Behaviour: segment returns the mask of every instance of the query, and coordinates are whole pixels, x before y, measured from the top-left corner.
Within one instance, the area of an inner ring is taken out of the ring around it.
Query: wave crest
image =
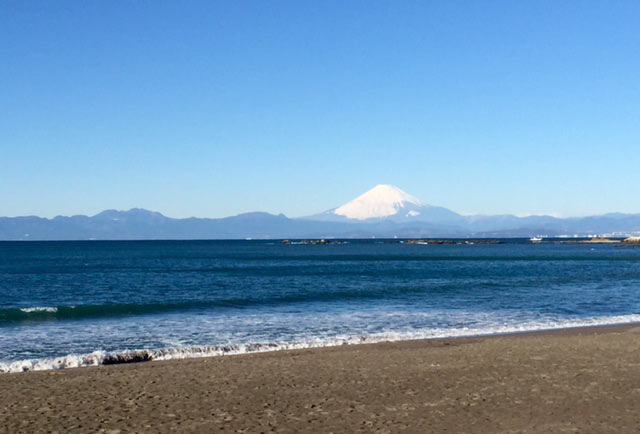
[[[22,308],[18,309],[22,312],[27,313],[36,313],[41,312],[54,313],[58,311],[58,307],[31,307],[27,308]]]
[[[430,329],[378,333],[366,336],[348,336],[292,342],[274,342],[201,346],[132,350],[113,352],[95,351],[89,354],[77,355],[73,354],[55,358],[32,359],[0,363],[0,371],[5,373],[38,370],[46,370],[153,361],[207,357],[286,350],[384,342],[427,339],[485,336],[536,331],[553,330],[580,327],[588,327],[640,323],[640,314],[614,316],[596,317],[558,322],[553,321],[524,323],[482,328]]]

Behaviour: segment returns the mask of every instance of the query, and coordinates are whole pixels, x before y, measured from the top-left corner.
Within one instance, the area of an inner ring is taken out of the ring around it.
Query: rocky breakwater
[[[281,244],[290,245],[330,245],[343,244],[347,244],[347,241],[337,240],[327,240],[323,239],[315,240],[306,240],[294,241],[286,239],[280,242]]]
[[[583,244],[612,244],[622,242],[618,239],[611,239],[604,237],[594,237],[588,240],[579,241],[576,243]]]
[[[429,245],[462,245],[485,244],[502,244],[504,241],[489,239],[468,240],[442,239],[418,239],[416,240],[411,240],[401,241],[398,243],[406,244]]]

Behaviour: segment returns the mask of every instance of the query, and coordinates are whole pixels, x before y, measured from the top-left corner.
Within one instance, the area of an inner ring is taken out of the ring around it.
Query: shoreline
[[[230,357],[209,357],[34,372],[0,374],[0,433],[57,431],[62,432],[177,431],[190,432],[350,432],[525,432],[632,432],[640,428],[637,416],[640,408],[640,324],[570,328],[486,336],[401,341],[243,354]]]
[[[486,338],[515,335],[522,335],[588,329],[601,329],[640,325],[640,320],[607,323],[585,324],[578,321],[578,325],[562,324],[557,327],[552,327],[533,329],[486,332],[469,330],[451,329],[459,333],[446,336],[423,336],[391,338],[386,335],[379,335],[340,337],[317,341],[271,342],[259,343],[206,345],[185,347],[148,349],[134,349],[109,352],[97,350],[91,353],[69,354],[63,356],[21,360],[0,363],[0,375],[28,372],[54,371],[115,365],[190,359],[225,357],[309,349],[318,349],[345,346],[370,345],[386,343],[401,343],[405,342],[476,338]]]
[[[458,334],[447,336],[390,338],[376,335],[332,338],[324,341],[312,341],[209,345],[171,348],[122,350],[111,352],[97,350],[91,353],[69,354],[64,356],[22,360],[0,363],[0,375],[31,372],[54,371],[115,365],[132,364],[151,362],[160,362],[207,358],[228,357],[277,352],[365,345],[372,345],[388,343],[402,343],[407,342],[483,338],[537,334],[579,331],[585,329],[595,329],[602,333],[608,328],[631,327],[640,325],[640,319],[635,321],[589,324],[583,324],[523,330],[513,330],[490,332],[478,332],[454,329]]]

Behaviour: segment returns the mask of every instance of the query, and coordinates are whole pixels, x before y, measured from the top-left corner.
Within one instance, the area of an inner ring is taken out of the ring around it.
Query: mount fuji
[[[306,217],[309,220],[331,221],[380,223],[382,221],[390,221],[398,223],[421,222],[452,224],[459,223],[463,220],[462,216],[448,209],[427,204],[397,187],[392,185],[380,184],[361,195],[341,206],[322,213]]]

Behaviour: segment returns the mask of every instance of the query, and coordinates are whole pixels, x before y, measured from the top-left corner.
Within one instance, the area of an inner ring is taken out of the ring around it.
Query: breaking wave
[[[43,312],[46,313],[56,313],[58,309],[57,307],[31,307],[27,308],[20,308],[19,310],[24,313],[27,314]]]
[[[393,291],[384,288],[367,290],[353,289],[342,289],[323,293],[302,291],[297,293],[284,294],[266,297],[247,295],[243,297],[231,297],[212,300],[196,300],[176,302],[144,303],[113,303],[66,306],[8,308],[0,309],[0,323],[4,323],[20,321],[42,321],[76,319],[86,319],[150,314],[217,308],[243,308],[255,306],[276,305],[302,302],[307,303],[316,301],[327,302],[342,300],[380,299],[391,296]],[[412,289],[403,288],[394,292],[398,294],[408,294]]]
[[[78,319],[143,314],[172,311],[174,310],[194,308],[202,305],[198,303],[159,303],[155,304],[114,304],[40,307],[10,308],[0,309],[0,322],[27,321],[43,321],[61,319]]]
[[[8,362],[0,362],[0,372],[6,373],[58,369],[155,361],[207,357],[310,348],[328,347],[344,345],[428,339],[470,337],[475,337],[527,332],[553,330],[583,327],[589,327],[640,323],[640,314],[599,317],[561,321],[528,322],[517,325],[513,324],[480,328],[459,328],[455,329],[439,328],[412,331],[388,332],[374,334],[366,336],[345,336],[321,339],[312,339],[295,342],[276,342],[164,348],[152,349],[127,350],[115,352],[95,351],[88,354],[72,354],[61,357],[23,360]]]

